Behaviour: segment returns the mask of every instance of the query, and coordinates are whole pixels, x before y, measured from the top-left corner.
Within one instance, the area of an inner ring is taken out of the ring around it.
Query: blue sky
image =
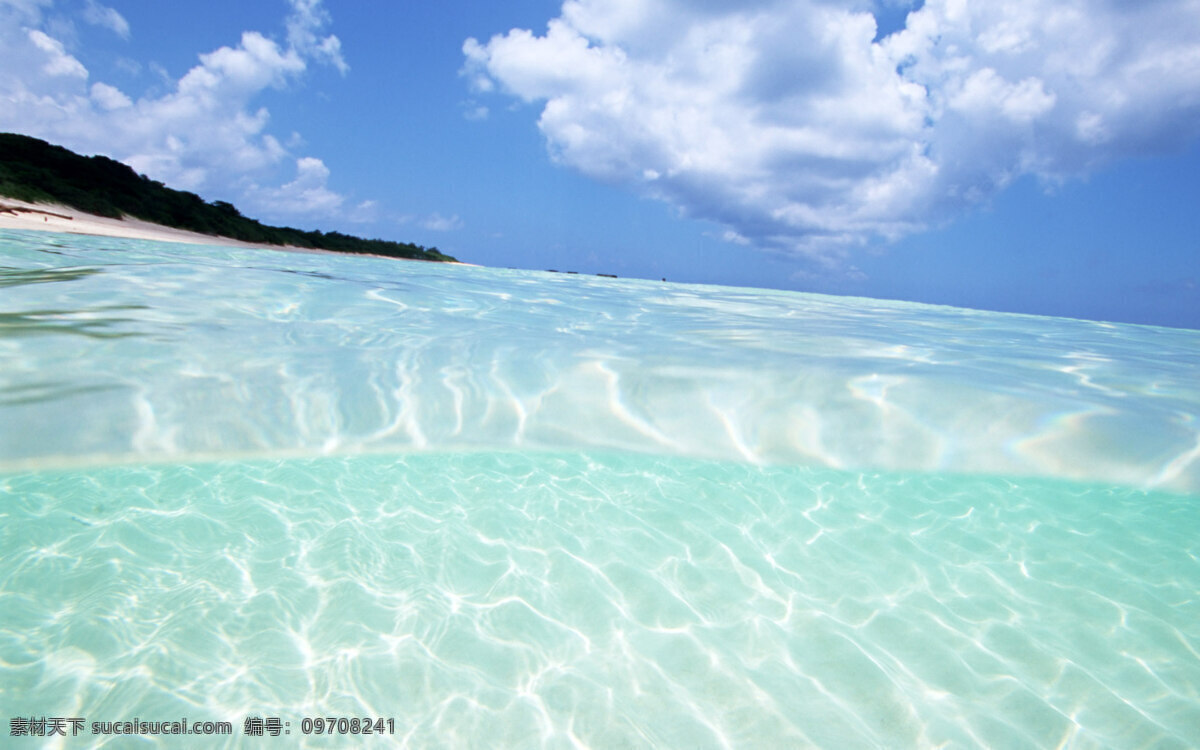
[[[1200,328],[1200,7],[1195,0],[1009,0],[1003,4],[957,0],[599,0],[356,4],[337,0],[183,3],[142,0],[0,0],[0,130],[29,133],[86,153],[105,153],[173,186],[235,203],[246,213],[277,223],[419,242],[480,264],[895,298],[997,310]]]

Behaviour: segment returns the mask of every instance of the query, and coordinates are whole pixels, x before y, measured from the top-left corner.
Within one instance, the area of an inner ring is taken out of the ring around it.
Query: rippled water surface
[[[393,717],[396,743],[417,747],[1194,747],[1200,728],[1200,332],[1009,315],[860,299],[34,233],[0,232],[0,717],[83,717],[89,722],[168,718],[233,722],[233,737],[202,739],[203,746],[261,746],[241,731],[246,716],[280,716],[298,735],[303,716]],[[136,746],[193,746],[198,738],[139,738]],[[106,743],[85,731],[62,747]],[[337,737],[307,738],[315,746],[346,744]]]

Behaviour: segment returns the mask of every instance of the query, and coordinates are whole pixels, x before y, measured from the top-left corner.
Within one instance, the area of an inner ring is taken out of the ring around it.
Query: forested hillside
[[[63,204],[85,212],[113,218],[129,216],[171,227],[250,242],[438,261],[455,260],[434,248],[377,239],[364,239],[336,232],[304,231],[292,228],[269,226],[242,215],[232,204],[222,201],[206,202],[196,194],[172,189],[135,171],[126,165],[104,156],[81,156],[67,149],[24,135],[0,133],[0,195],[31,202]]]

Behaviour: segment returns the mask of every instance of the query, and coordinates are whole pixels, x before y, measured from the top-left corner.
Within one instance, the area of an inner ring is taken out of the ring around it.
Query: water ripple
[[[1053,476],[1195,492],[1200,486],[1200,333],[787,292],[681,285],[332,256],[73,237],[67,245],[46,234],[5,232],[0,242],[13,279],[70,281],[9,286],[0,305],[1,354],[0,393],[47,393],[33,403],[10,397],[0,404],[0,423],[23,425],[20,433],[0,430],[0,466],[65,466],[116,460],[188,460],[197,456],[306,455],[397,449],[613,449],[767,464]]]
[[[844,472],[612,454],[453,453],[112,468],[0,476],[0,700],[13,713],[123,717],[163,712],[238,722],[245,715],[347,715],[391,715],[409,746],[650,747],[826,746],[905,747],[1186,746],[1200,722],[1200,507],[1191,496],[1047,480]]]

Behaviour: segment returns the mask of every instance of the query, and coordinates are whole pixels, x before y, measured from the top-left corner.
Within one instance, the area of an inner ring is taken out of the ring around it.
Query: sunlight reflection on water
[[[1185,747],[1200,728],[1200,332],[1009,315],[892,302],[341,257],[0,231],[0,704],[13,716],[85,716],[90,721],[182,716],[236,724],[226,747],[262,744],[240,732],[245,716],[280,716],[296,735],[304,716],[392,717],[397,741],[413,747]],[[344,744],[346,737],[307,738],[315,747]]]
[[[1195,491],[1199,488],[1200,332],[1003,314],[903,303],[771,291],[666,284],[361,258],[183,246],[102,238],[74,238],[46,254],[44,235],[11,232],[3,234],[8,278],[38,281],[10,286],[0,304],[4,392],[79,394],[0,403],[0,420],[26,428],[0,437],[0,462],[11,467],[149,458],[474,447],[513,449],[604,448],[764,463],[1060,476]]]

